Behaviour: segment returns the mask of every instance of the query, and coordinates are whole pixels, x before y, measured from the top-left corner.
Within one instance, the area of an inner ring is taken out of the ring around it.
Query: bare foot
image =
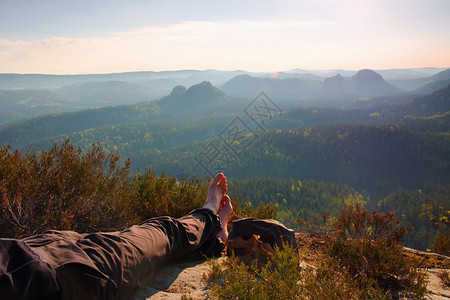
[[[227,182],[225,175],[221,173],[218,173],[210,185],[207,193],[207,197],[205,203],[203,207],[211,210],[215,213],[217,213],[218,212],[221,205],[222,200],[228,189]]]
[[[230,217],[233,210],[230,197],[228,195],[224,195],[223,198],[222,204],[222,208],[219,213],[219,217],[221,226],[222,227],[222,231],[217,234],[217,237],[223,241],[226,245],[228,238],[228,234],[227,225]]]

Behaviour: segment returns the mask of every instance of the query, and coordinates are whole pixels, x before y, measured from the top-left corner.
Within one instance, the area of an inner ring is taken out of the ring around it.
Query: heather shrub
[[[303,286],[298,284],[300,271],[298,251],[286,245],[282,250],[277,248],[270,260],[265,266],[259,267],[256,262],[250,266],[242,262],[237,258],[233,256],[229,257],[221,264],[213,260],[211,261],[212,269],[210,274],[204,278],[209,282],[210,292],[210,296],[215,299],[297,299],[303,292]]]
[[[269,203],[265,204],[264,203],[260,203],[256,209],[255,209],[251,203],[252,202],[244,202],[240,208],[238,208],[237,212],[240,216],[245,217],[253,217],[261,219],[276,219],[279,208],[278,204]]]
[[[388,294],[375,285],[363,284],[359,281],[352,278],[351,274],[345,270],[341,270],[339,266],[328,261],[321,264],[316,269],[309,267],[301,267],[298,250],[286,245],[282,249],[278,248],[273,252],[268,263],[264,265],[255,263],[249,266],[235,257],[229,257],[221,264],[216,261],[211,261],[212,268],[210,273],[204,277],[209,282],[209,295],[214,299],[388,299]]]
[[[421,208],[421,215],[430,221],[438,231],[434,238],[433,243],[433,249],[438,253],[446,255],[450,255],[450,210],[445,210],[443,206],[435,208],[431,205],[427,204],[423,204]]]
[[[436,235],[433,241],[433,249],[438,253],[450,256],[450,236],[448,233],[439,231]]]
[[[448,270],[443,270],[437,274],[440,279],[444,288],[449,289],[450,289],[450,274]]]
[[[209,183],[196,178],[177,181],[175,177],[165,175],[157,176],[150,170],[130,176],[129,172],[131,161],[127,159],[123,166],[119,166],[119,155],[112,153],[107,154],[105,150],[95,143],[89,151],[83,152],[80,147],[74,147],[66,140],[60,145],[55,144],[50,150],[39,152],[30,150],[23,153],[17,150],[11,151],[10,147],[0,147],[0,237],[20,238],[42,232],[48,229],[73,230],[80,232],[110,231],[117,230],[130,226],[150,217],[165,215],[179,217],[204,204]]]
[[[142,219],[145,219],[157,216],[168,215],[175,217],[181,217],[196,208],[202,207],[206,198],[209,182],[204,182],[197,178],[187,179],[179,181],[173,176],[167,176],[164,174],[158,177],[149,169],[144,173],[137,173],[132,180],[133,194],[136,212]]]
[[[422,297],[425,292],[425,274],[417,269],[418,263],[403,255],[403,246],[401,242],[410,229],[401,225],[398,219],[393,212],[382,213],[375,211],[368,212],[360,203],[353,205],[345,205],[340,209],[340,213],[336,221],[333,225],[334,230],[330,240],[330,245],[328,251],[329,259],[335,262],[353,277],[359,280],[376,280],[373,282],[382,287],[393,291],[400,290],[415,297]]]
[[[49,229],[76,230],[80,232],[88,232],[121,228],[138,221],[128,198],[129,193],[128,178],[130,161],[126,161],[124,166],[120,167],[116,164],[120,157],[116,154],[108,154],[98,145],[93,145],[90,151],[83,153],[81,149],[71,145],[66,139],[60,146],[55,144],[50,150],[39,153],[35,151],[28,151],[23,154],[17,150],[12,153],[9,147],[1,147],[0,155],[0,236],[18,238],[38,233]]]
[[[380,299],[390,299],[389,293],[378,286],[374,280],[365,276],[356,278],[344,267],[344,268],[332,260],[327,259],[320,263],[316,270],[311,268],[302,270],[302,277],[301,281],[304,286],[305,294],[299,299]]]
[[[410,229],[401,225],[393,213],[368,212],[359,201],[353,205],[345,205],[341,208],[339,217],[331,219],[333,223],[327,223],[324,228],[315,228],[320,231],[313,235],[323,239],[325,252],[323,258],[315,267],[309,266],[300,267],[300,255],[298,251],[288,246],[276,250],[271,254],[268,265],[261,265],[256,262],[249,266],[234,257],[228,257],[222,265],[212,261],[212,269],[209,279],[211,297],[218,299],[389,299],[393,297],[422,298],[426,290],[425,273],[418,268],[418,264],[404,256],[401,241]]]

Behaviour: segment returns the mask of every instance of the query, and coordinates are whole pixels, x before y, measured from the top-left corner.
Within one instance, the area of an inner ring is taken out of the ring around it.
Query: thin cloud
[[[246,21],[214,22],[202,21],[191,21],[171,25],[147,27],[128,32],[118,32],[105,37],[84,38],[56,37],[34,41],[22,41],[0,40],[0,72],[28,72],[61,74],[74,73],[96,73],[138,70],[201,69],[246,69],[250,71],[275,71],[299,67],[320,69],[344,67],[349,68],[369,67],[366,53],[370,53],[378,61],[395,61],[395,57],[386,57],[390,54],[400,56],[402,52],[398,50],[386,53],[378,50],[377,44],[384,42],[388,44],[393,41],[383,41],[378,37],[362,40],[366,33],[360,31],[350,32],[349,24],[342,24],[335,22],[300,22],[296,21],[276,22]],[[450,62],[441,60],[441,64]]]

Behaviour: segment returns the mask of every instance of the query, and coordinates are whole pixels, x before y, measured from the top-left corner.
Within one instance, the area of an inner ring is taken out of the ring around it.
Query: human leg
[[[82,235],[71,232],[52,232],[26,239],[28,245],[42,258],[55,269],[63,298],[65,299],[87,298],[92,299],[122,299],[127,297],[146,282],[164,262],[188,256],[196,252],[207,253],[212,253],[216,246],[221,245],[218,238],[230,213],[224,213],[232,210],[226,200],[227,183],[226,178],[223,174],[218,174],[210,185],[204,207],[193,211],[185,217],[180,218],[162,217],[151,219],[123,231],[110,233],[97,233]],[[222,211],[217,214],[222,202]],[[81,293],[90,297],[77,296]],[[222,234],[221,239],[226,239]],[[69,256],[70,262],[66,261]]]
[[[183,218],[159,217],[148,220],[114,235],[101,233],[88,235],[77,243],[92,259],[100,270],[117,284],[119,298],[124,298],[140,287],[153,276],[155,272],[163,263],[195,254],[193,253],[211,254],[217,249],[222,250],[225,245],[218,240],[220,236],[224,241],[223,224],[227,221],[232,209],[229,197],[225,195],[227,188],[226,177],[222,174],[218,174],[210,185],[204,207],[193,211]],[[217,214],[222,202],[225,198],[222,211]]]
[[[59,290],[54,269],[40,258],[27,244],[19,240],[9,239],[0,239],[0,299],[13,299],[17,300],[22,299],[58,299],[59,295]]]

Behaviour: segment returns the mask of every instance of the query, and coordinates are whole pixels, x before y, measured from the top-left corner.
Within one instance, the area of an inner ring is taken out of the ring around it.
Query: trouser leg
[[[59,286],[63,299],[125,299],[149,280],[163,263],[177,259],[185,258],[194,254],[198,256],[209,255],[223,249],[216,236],[221,229],[218,216],[207,209],[198,209],[181,218],[161,217],[148,220],[139,225],[134,226],[121,232],[101,233],[82,235],[72,232],[63,232],[51,231],[45,234],[28,238],[23,241],[16,241],[0,249],[0,290],[0,295],[14,292],[25,284],[32,290],[38,289],[38,293],[32,293],[36,298],[21,297],[25,299],[39,299],[40,292],[46,293],[51,292]],[[18,266],[26,272],[12,272],[13,277],[9,276],[9,266]],[[16,290],[11,290],[11,277],[14,282]],[[22,247],[25,251],[11,251]],[[53,280],[53,284],[48,285],[49,277]],[[37,252],[47,260],[41,260]],[[33,265],[35,269],[28,270]],[[58,284],[55,279],[55,270]],[[31,251],[30,245],[35,252]]]
[[[59,288],[56,280],[56,276],[55,272],[47,263],[43,262],[37,254],[33,252],[27,244],[19,240],[9,239],[0,239],[0,299],[12,299],[16,300],[23,299],[58,299],[59,295]]]
[[[215,235],[221,230],[218,216],[207,209],[198,209],[181,218],[161,217],[151,219],[118,233],[109,233],[89,234],[76,244],[86,252],[100,270],[117,284],[117,298],[124,298],[147,282],[161,265],[166,262],[196,254],[210,255],[224,248]]]

